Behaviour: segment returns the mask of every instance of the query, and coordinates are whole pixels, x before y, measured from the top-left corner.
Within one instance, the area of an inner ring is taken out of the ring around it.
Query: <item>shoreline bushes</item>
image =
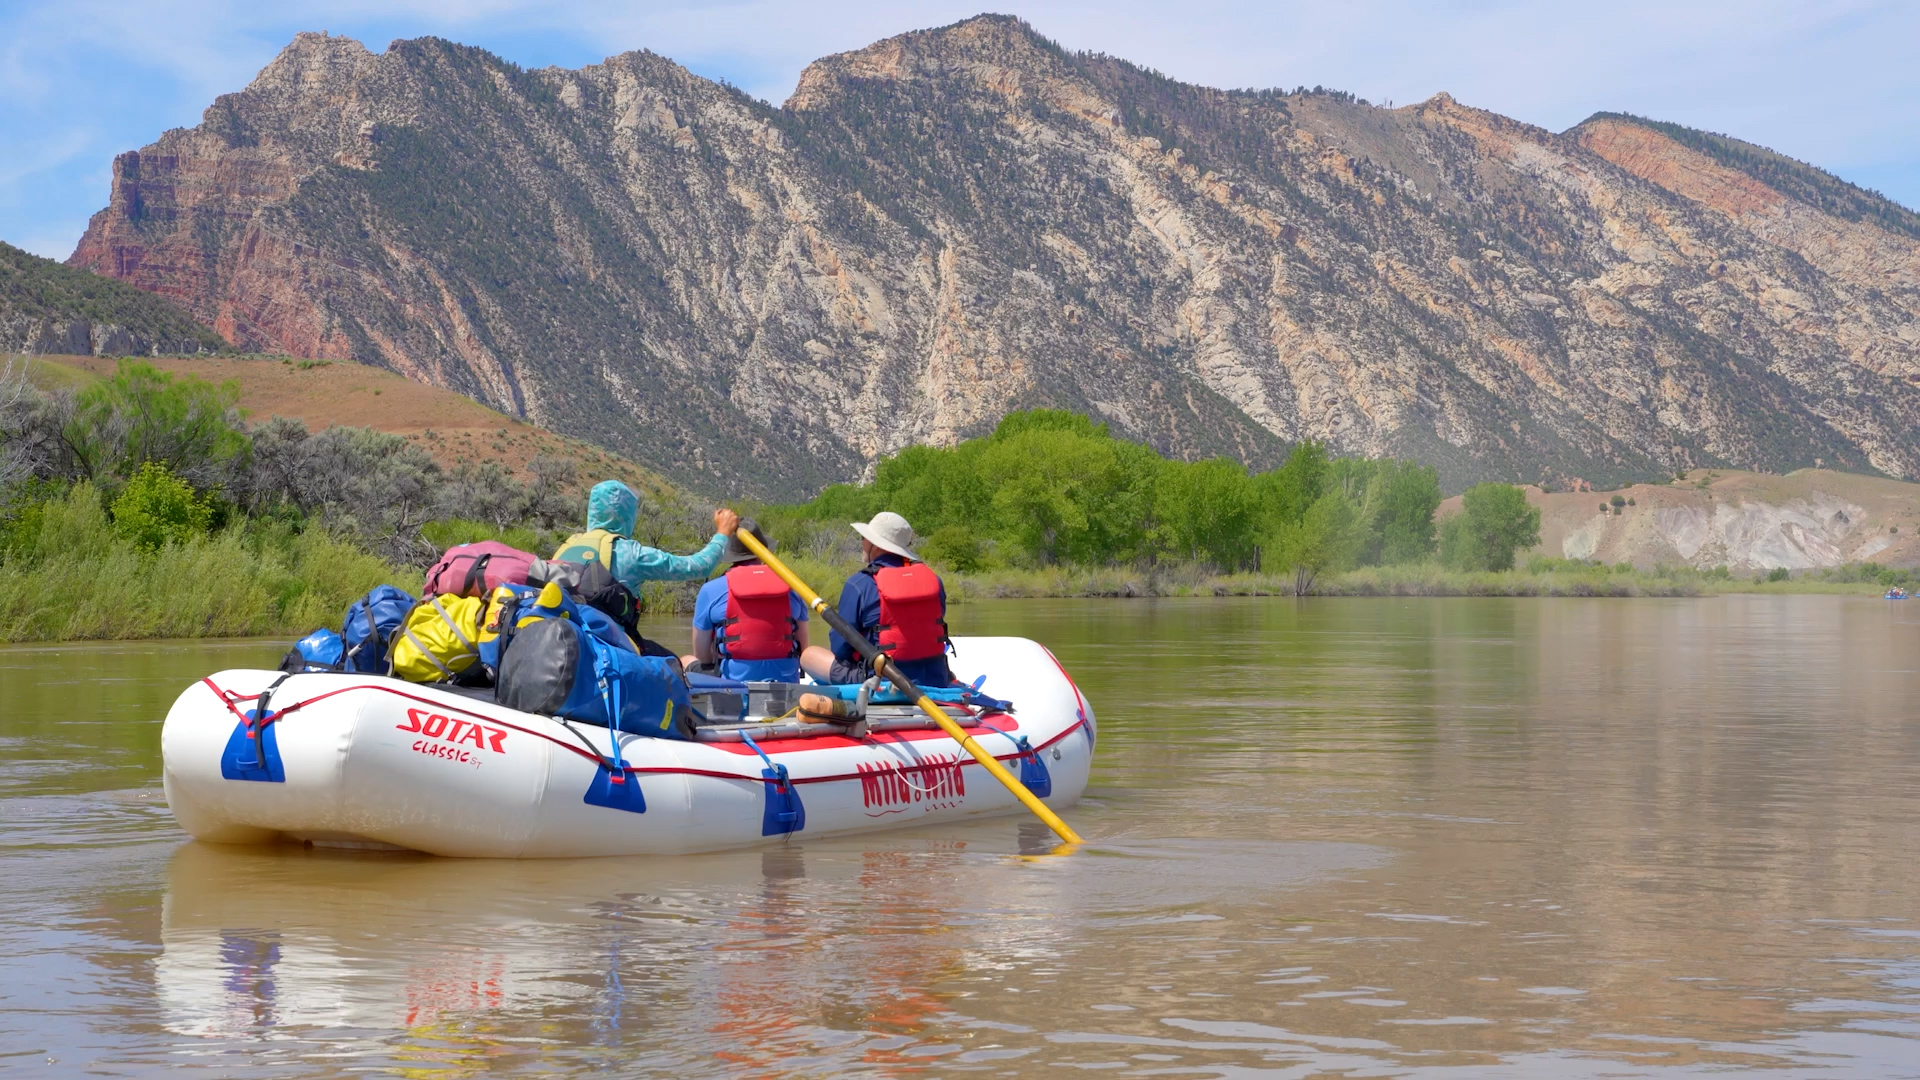
[[[857,545],[843,525],[887,508],[904,515],[924,539],[922,554],[941,569],[965,573],[1073,568],[1153,567],[1185,562],[1222,574],[1257,572],[1292,575],[1300,592],[1311,592],[1316,581],[1354,566],[1412,563],[1431,557],[1436,541],[1432,515],[1442,499],[1435,470],[1414,462],[1330,457],[1324,445],[1309,440],[1298,445],[1282,466],[1258,475],[1222,458],[1190,462],[1165,459],[1148,447],[1112,437],[1107,427],[1077,413],[1042,409],[1008,414],[991,434],[947,448],[912,446],[879,462],[870,485],[834,485],[806,504],[763,507],[760,518],[774,535],[813,555],[857,561]]]
[[[241,521],[214,532],[200,532],[151,547],[115,526],[91,482],[80,482],[63,494],[37,503],[31,512],[15,517],[0,534],[0,642],[250,635],[299,632],[338,621],[348,604],[378,583],[399,583],[418,592],[420,574],[406,572],[320,529],[296,531],[281,523]]]
[[[531,462],[524,482],[492,462],[446,470],[402,435],[337,426],[312,434],[300,422],[277,417],[249,427],[236,409],[237,388],[161,372],[148,363],[127,360],[111,376],[78,390],[40,391],[13,365],[0,370],[0,641],[287,633],[338,625],[348,604],[377,583],[418,590],[425,566],[451,543],[497,538],[542,554],[585,521],[582,483],[571,460],[542,457]],[[685,551],[710,536],[695,506],[648,501],[639,538]],[[654,599],[672,608],[692,600],[665,589]]]

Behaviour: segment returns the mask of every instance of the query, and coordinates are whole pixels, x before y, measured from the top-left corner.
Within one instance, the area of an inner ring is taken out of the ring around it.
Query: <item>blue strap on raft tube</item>
[[[774,763],[747,732],[741,731],[742,740],[766,763],[762,773],[765,792],[765,809],[763,817],[763,836],[789,834],[801,831],[805,826],[805,812],[796,785],[792,783],[785,763]]]
[[[260,709],[249,709],[242,720],[237,722],[223,751],[220,762],[222,778],[229,780],[285,783],[284,767],[277,745],[276,724],[265,722]]]
[[[624,760],[620,730],[608,729],[610,752],[607,759],[598,761],[594,778],[583,798],[585,804],[642,814],[646,812],[646,804],[637,773],[629,771]]]
[[[1051,793],[1051,780],[1050,773],[1040,753],[1031,746],[1028,737],[994,727],[983,719],[980,724],[1010,740],[1018,753],[1020,762],[1020,782],[1039,798],[1048,798]]]
[[[285,770],[277,747],[276,714],[269,711],[272,694],[290,675],[284,672],[255,698],[255,706],[242,715],[223,750],[220,763],[223,779],[244,781],[285,783]],[[230,701],[227,706],[230,711],[235,711]]]

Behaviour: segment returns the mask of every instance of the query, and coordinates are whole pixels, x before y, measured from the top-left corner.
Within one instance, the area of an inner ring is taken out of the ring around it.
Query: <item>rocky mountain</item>
[[[0,242],[0,352],[111,355],[211,352],[227,344],[179,306],[126,283],[67,266]]]
[[[1618,481],[1692,466],[1825,467],[1920,475],[1920,233],[1905,209],[1757,146],[1628,117],[1603,115],[1559,135],[1439,97],[1393,110],[1327,91],[1224,91],[1182,84],[1112,57],[1067,52],[1010,17],[984,16],[817,61],[778,110],[643,51],[578,70],[523,70],[485,52],[434,39],[396,42],[379,55],[348,39],[303,33],[242,92],[218,98],[200,124],[117,159],[111,205],[96,216],[71,261],[175,299],[241,345],[378,364],[613,448],[701,488],[788,497],[861,472],[878,454],[982,432],[1010,409],[1040,404],[1083,409],[1167,453],[1271,462],[1290,440],[1322,437],[1342,451],[1413,456],[1438,465],[1449,487],[1480,479]]]

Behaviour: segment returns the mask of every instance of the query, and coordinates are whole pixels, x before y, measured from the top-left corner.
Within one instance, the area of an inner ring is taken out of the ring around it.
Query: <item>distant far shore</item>
[[[1349,597],[1693,597],[1739,593],[1792,594],[1881,595],[1889,585],[1920,579],[1920,574],[1892,570],[1893,582],[1881,583],[1882,567],[1853,566],[1811,571],[1771,580],[1767,571],[1736,573],[1678,568],[1642,570],[1573,563],[1566,560],[1537,560],[1535,567],[1503,572],[1461,572],[1428,565],[1365,568],[1313,582],[1308,595]],[[956,603],[984,599],[1096,597],[1122,598],[1157,597],[1296,596],[1296,584],[1293,575],[1239,574],[1217,576],[1189,566],[1145,570],[1121,568],[1002,571],[947,576],[950,595]]]
[[[1733,594],[1818,594],[1878,597],[1886,586],[1863,578],[1862,567],[1807,571],[1802,576],[1769,581],[1765,572],[1740,576],[1684,569],[1641,571],[1538,560],[1546,565],[1506,572],[1460,572],[1424,565],[1363,569],[1314,582],[1309,595],[1316,597],[1704,597]],[[1218,575],[1188,564],[1148,568],[1016,570],[944,575],[952,605],[1000,599],[1295,597],[1292,575]],[[313,629],[313,607],[303,604],[285,612],[259,608],[244,617],[208,620],[115,619],[98,610],[92,618],[0,623],[0,646],[82,641],[272,639],[291,641]],[[654,620],[683,616],[691,612],[691,587],[649,585],[646,614]],[[798,569],[828,597],[837,596],[841,576],[797,558]],[[5,575],[0,573],[0,594],[5,594]]]

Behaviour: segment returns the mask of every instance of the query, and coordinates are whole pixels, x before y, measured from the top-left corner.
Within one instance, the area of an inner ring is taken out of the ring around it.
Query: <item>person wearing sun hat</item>
[[[950,647],[945,619],[946,597],[941,579],[911,550],[916,537],[909,523],[897,513],[884,510],[867,523],[850,523],[861,539],[867,565],[844,584],[838,604],[839,614],[861,634],[887,652],[904,674],[922,686],[948,686],[954,681],[945,656]],[[830,635],[831,649],[812,645],[801,653],[801,666],[817,680],[837,684],[861,683],[873,675],[872,667],[836,631]]]
[[[808,609],[778,576],[741,543],[736,535],[728,543],[720,560],[730,566],[726,573],[706,583],[697,594],[693,619],[692,653],[681,659],[687,671],[743,681],[799,682],[801,669],[799,659],[808,644]],[[738,526],[770,549],[774,547],[754,521],[742,520]]]

